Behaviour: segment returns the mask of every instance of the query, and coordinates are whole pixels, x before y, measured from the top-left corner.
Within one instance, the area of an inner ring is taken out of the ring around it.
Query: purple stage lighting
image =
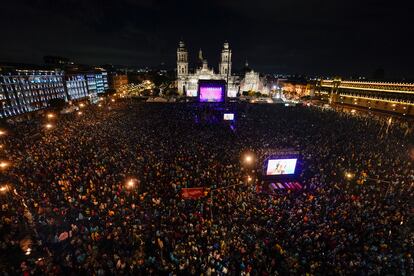
[[[223,92],[222,87],[200,87],[200,102],[222,102],[223,100]]]

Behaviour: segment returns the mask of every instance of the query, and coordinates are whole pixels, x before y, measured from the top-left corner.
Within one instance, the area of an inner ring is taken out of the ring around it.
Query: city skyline
[[[285,1],[260,1],[254,4],[249,1],[210,1],[206,3],[155,1],[139,1],[127,0],[114,2],[106,1],[35,1],[29,2],[20,0],[3,4],[4,15],[0,20],[1,24],[6,27],[3,32],[4,43],[0,45],[0,61],[41,63],[44,55],[55,55],[67,57],[79,63],[94,64],[110,64],[143,67],[154,67],[162,63],[168,68],[175,68],[175,48],[179,40],[185,41],[191,54],[188,59],[195,61],[200,47],[211,64],[218,65],[217,49],[227,40],[234,51],[234,69],[241,68],[247,59],[253,69],[267,73],[322,75],[364,75],[370,77],[376,69],[383,68],[387,78],[414,78],[414,70],[411,65],[413,60],[409,47],[409,9],[396,4],[391,9],[385,1],[368,2],[326,3],[319,1],[312,3],[297,1],[293,3]]]

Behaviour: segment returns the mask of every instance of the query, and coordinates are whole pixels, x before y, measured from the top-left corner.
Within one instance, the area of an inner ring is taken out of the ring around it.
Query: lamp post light
[[[348,180],[352,180],[353,179],[355,175],[353,173],[349,172],[345,172],[345,178]]]
[[[255,161],[255,157],[253,153],[249,152],[250,153],[245,153],[243,157],[242,158],[242,162],[245,164],[243,165],[249,166],[253,165]]]
[[[8,192],[9,191],[9,187],[7,184],[0,187],[0,193],[4,194]]]
[[[44,126],[48,129],[52,129],[53,127],[53,125],[49,123]]]
[[[381,179],[377,178],[373,178],[369,177],[364,173],[363,173],[360,179],[357,180],[358,185],[359,184],[363,184],[366,180],[376,181],[374,182],[381,183],[386,183],[387,185],[385,196],[387,196],[390,188],[391,181]],[[351,172],[345,172],[345,178],[349,181],[355,178],[355,174]]]
[[[1,161],[0,164],[0,169],[6,169],[10,164],[9,163],[5,161]]]
[[[0,130],[0,136],[3,136],[7,134],[6,131],[2,130]]]
[[[135,189],[138,183],[139,185],[139,181],[135,178],[130,178],[132,179],[127,180],[126,184],[126,188],[130,190],[134,189],[134,187]]]

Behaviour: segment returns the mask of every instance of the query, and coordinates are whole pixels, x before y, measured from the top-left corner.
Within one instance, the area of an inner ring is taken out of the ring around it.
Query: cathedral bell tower
[[[225,42],[221,53],[220,71],[220,75],[221,75],[224,77],[230,76],[231,74],[231,66],[232,68],[231,56],[232,54],[230,49],[229,48],[229,43],[227,42]]]
[[[188,74],[188,52],[185,46],[184,42],[180,41],[179,43],[179,47],[177,49],[177,76],[178,78],[187,76]]]

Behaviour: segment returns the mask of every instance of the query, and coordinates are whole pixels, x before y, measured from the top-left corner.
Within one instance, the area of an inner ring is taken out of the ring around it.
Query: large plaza
[[[85,106],[77,112],[63,115],[55,114],[18,124],[1,131],[3,165],[1,195],[1,271],[16,274],[26,271],[39,274],[156,275],[170,273],[177,275],[283,275],[389,274],[408,275],[413,273],[412,201],[413,197],[412,133],[407,130],[405,121],[357,113],[345,113],[304,106],[292,107],[235,103],[225,105],[138,103],[130,99]],[[303,169],[297,180],[304,186],[301,190],[278,189],[269,192],[260,178],[260,163],[254,171],[244,167],[242,158],[245,152],[253,152],[257,158],[279,148],[295,149],[302,155]],[[206,194],[196,199],[183,199],[182,188],[205,187]],[[235,113],[237,119],[230,124],[215,114],[214,108],[225,108]],[[213,195],[208,192],[216,189]]]

